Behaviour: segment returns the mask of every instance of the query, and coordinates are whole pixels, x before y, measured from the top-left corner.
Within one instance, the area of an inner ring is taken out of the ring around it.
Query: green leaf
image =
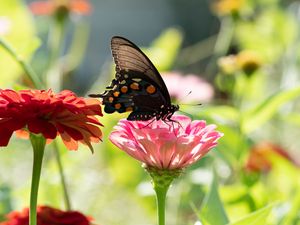
[[[229,221],[227,216],[222,202],[221,201],[218,191],[218,185],[215,177],[214,175],[214,179],[212,181],[208,195],[207,195],[199,214],[200,220],[206,225],[223,225],[228,223]]]
[[[168,28],[170,29],[166,29],[157,39],[156,38],[149,49],[144,49],[146,54],[151,60],[160,72],[161,71],[166,71],[170,70],[177,56],[179,49],[180,49],[183,38],[183,36],[180,30],[173,28]]]
[[[266,99],[253,108],[243,113],[242,118],[242,122],[241,126],[244,133],[249,133],[253,131],[269,120],[278,110],[282,105],[296,98],[300,95],[300,87],[299,87],[291,89],[280,91]]]
[[[211,106],[205,105],[205,107],[186,106],[182,105],[181,107],[181,111],[186,112],[190,114],[195,117],[192,119],[203,119],[208,120],[211,122],[217,123],[221,124],[234,125],[239,123],[240,116],[240,112],[235,108],[230,106],[223,105],[217,106]]]
[[[292,112],[288,114],[283,116],[281,119],[286,122],[291,124],[291,125],[300,127],[300,114],[298,113]]]
[[[241,20],[237,23],[236,30],[236,39],[239,43],[243,49],[248,49],[253,50],[260,54],[263,60],[267,62],[274,62],[279,59],[286,50],[287,46],[293,43],[297,34],[297,25],[296,21],[291,14],[279,8],[275,7],[269,7],[268,10],[265,10],[258,14],[254,20]],[[262,25],[265,29],[261,29]],[[254,35],[248,35],[250,34],[256,34]]]
[[[229,225],[266,225],[267,218],[269,215],[271,211],[274,206],[274,204],[271,204],[250,214],[239,220],[228,224]]]

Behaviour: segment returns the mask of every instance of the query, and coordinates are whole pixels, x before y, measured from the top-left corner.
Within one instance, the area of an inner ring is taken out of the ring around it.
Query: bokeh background
[[[299,97],[300,93],[299,76],[299,66],[300,42],[299,38],[300,2],[291,0],[185,0],[164,1],[118,0],[82,1],[89,4],[89,8],[79,7],[75,9],[70,7],[72,0],[64,1],[52,0],[46,1],[52,8],[34,5],[37,1],[0,0],[0,38],[6,40],[26,62],[30,63],[47,87],[57,91],[69,89],[82,96],[92,93],[102,93],[114,75],[114,67],[110,51],[110,38],[115,35],[123,36],[140,46],[157,67],[166,83],[174,103],[179,103],[182,111],[195,119],[205,119],[209,123],[215,123],[224,134],[218,146],[199,162],[191,167],[174,183],[169,192],[167,207],[167,225],[275,224],[288,225],[300,224],[299,139],[300,132]],[[72,207],[93,217],[96,224],[123,225],[153,225],[156,221],[155,196],[148,176],[140,164],[109,143],[108,137],[117,121],[127,115],[113,114],[102,117],[104,135],[103,142],[94,146],[94,155],[84,145],[75,153],[62,148],[60,152]],[[32,151],[28,141],[14,137],[6,148],[0,150],[0,215],[28,206],[32,160]],[[65,209],[63,193],[52,143],[47,148],[42,174],[39,199],[40,204]],[[25,73],[7,52],[0,45],[0,88],[12,88],[16,89],[33,88]]]

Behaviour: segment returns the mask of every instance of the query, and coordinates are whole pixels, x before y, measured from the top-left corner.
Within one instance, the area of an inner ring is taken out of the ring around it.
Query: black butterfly
[[[115,79],[113,79],[110,86],[106,87],[106,91],[101,94],[91,94],[90,97],[102,97],[102,104],[105,106],[104,111],[107,113],[112,113],[116,111],[120,113],[132,111],[127,119],[130,120],[139,120],[144,121],[152,119],[167,121],[173,121],[171,118],[175,111],[179,110],[179,105],[172,105],[169,93],[165,84],[161,76],[155,67],[145,54],[132,42],[122,37],[115,36],[111,40],[111,46],[112,54],[116,67],[116,74]]]

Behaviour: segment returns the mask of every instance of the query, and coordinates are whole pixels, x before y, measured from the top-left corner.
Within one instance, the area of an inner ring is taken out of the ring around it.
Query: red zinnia
[[[293,159],[286,150],[279,146],[269,142],[262,142],[252,147],[246,163],[245,168],[247,171],[256,172],[267,172],[271,170],[272,168],[272,162],[271,157],[274,155],[280,156],[280,157],[284,158],[292,163],[297,166],[298,164],[297,162],[293,160]]]
[[[99,127],[101,124],[96,116],[102,116],[102,113],[99,101],[94,99],[86,99],[81,97],[77,97],[73,92],[66,90],[56,94],[49,90],[22,90],[18,92],[11,90],[4,90],[0,89],[0,146],[7,146],[8,143],[14,131],[28,131],[35,134],[41,134],[47,139],[53,140],[59,134],[67,148],[71,150],[77,150],[79,141],[87,145],[92,149],[91,142],[100,142],[102,133]]]
[[[91,223],[91,218],[88,217],[77,211],[61,211],[61,210],[46,206],[41,206],[37,208],[37,224],[40,225],[55,225],[53,224],[62,225],[90,225]],[[7,217],[7,221],[3,222],[0,223],[0,225],[28,225],[29,223],[29,210],[30,209],[26,208],[21,211],[14,211],[10,213],[5,217]]]
[[[45,1],[39,1],[33,2],[30,4],[30,8],[33,13],[37,15],[51,15],[63,9],[68,10],[66,11],[78,14],[83,14],[85,15],[90,13],[92,8],[88,0],[49,0]]]

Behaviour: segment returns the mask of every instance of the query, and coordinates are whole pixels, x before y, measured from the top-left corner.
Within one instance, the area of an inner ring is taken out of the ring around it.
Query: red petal
[[[5,129],[6,128],[2,129],[4,128],[0,129],[0,146],[7,146],[11,137],[13,133],[13,130]]]
[[[22,129],[25,125],[26,124],[25,121],[18,120],[17,118],[10,118],[8,119],[0,119],[0,127],[3,129],[7,129],[15,131],[16,130]]]
[[[66,147],[70,150],[77,150],[78,148],[78,142],[73,139],[66,133],[61,133],[61,137]]]
[[[90,13],[92,8],[91,7],[90,3],[86,0],[74,0],[72,1],[71,2],[71,8],[72,12],[84,14],[88,14]]]
[[[53,125],[47,121],[40,119],[35,119],[28,122],[28,127],[29,131],[36,134],[41,133],[42,133],[44,137],[50,139],[54,139],[57,135],[57,131],[54,125]]]
[[[48,15],[52,14],[54,10],[54,6],[52,2],[48,1],[45,2],[39,1],[35,2],[34,2],[29,5],[30,9],[31,10],[33,14],[40,15]]]
[[[60,124],[65,132],[69,134],[68,135],[72,136],[70,137],[77,141],[78,140],[82,140],[83,138],[83,137],[82,133],[75,129],[64,125],[65,124]]]
[[[15,133],[18,138],[27,139],[29,139],[29,132],[27,130],[19,129],[21,130],[17,130]]]

